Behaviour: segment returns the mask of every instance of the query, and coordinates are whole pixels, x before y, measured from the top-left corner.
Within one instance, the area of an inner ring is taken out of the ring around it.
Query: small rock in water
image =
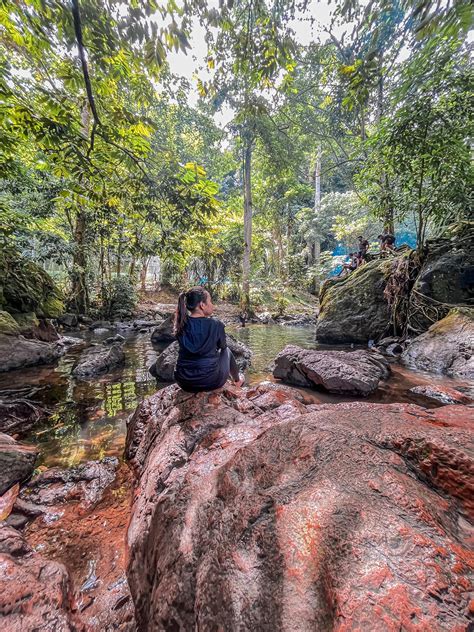
[[[125,359],[125,355],[122,347],[120,343],[113,343],[111,346],[99,345],[91,347],[85,350],[73,368],[72,375],[82,378],[88,378],[108,371],[124,363]]]
[[[431,386],[421,385],[409,389],[409,392],[414,394],[423,396],[427,399],[444,404],[461,404],[468,405],[474,403],[473,399],[457,390],[449,387]]]
[[[386,380],[390,375],[390,366],[387,360],[381,355],[371,351],[361,350],[352,352],[344,351],[329,351],[307,350],[288,344],[275,359],[274,377],[289,383],[304,386],[321,387],[332,393],[347,395],[360,395],[365,396],[374,392],[377,388],[380,380]]]

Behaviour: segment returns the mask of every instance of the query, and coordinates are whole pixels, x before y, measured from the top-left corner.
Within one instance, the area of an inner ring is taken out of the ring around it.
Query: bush
[[[102,299],[104,317],[105,316],[116,319],[132,317],[138,298],[135,288],[127,275],[114,278],[111,283],[106,285]]]

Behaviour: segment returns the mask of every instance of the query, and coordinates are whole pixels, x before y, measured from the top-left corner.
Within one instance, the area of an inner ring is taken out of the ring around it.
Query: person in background
[[[358,239],[358,255],[359,261],[364,260],[365,260],[366,256],[368,250],[370,245],[367,239],[363,238],[363,236],[359,236]]]
[[[342,276],[344,272],[348,274],[356,269],[359,265],[358,260],[356,253],[349,253],[349,262],[345,263],[342,264],[342,268],[337,277],[341,277]]]
[[[219,320],[211,318],[214,308],[209,292],[201,287],[193,287],[187,291],[180,293],[175,316],[174,332],[179,345],[179,350],[175,373],[176,382],[183,390],[190,392],[211,391],[222,387],[230,376],[237,387],[244,384],[244,376],[240,373],[233,354],[227,346],[224,324]]]

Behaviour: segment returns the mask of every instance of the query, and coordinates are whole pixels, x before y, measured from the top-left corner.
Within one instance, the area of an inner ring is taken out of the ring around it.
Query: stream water
[[[124,366],[112,372],[88,381],[77,380],[71,376],[71,368],[83,349],[73,349],[53,367],[33,367],[0,375],[0,389],[15,387],[31,386],[39,389],[36,395],[52,412],[46,424],[34,428],[23,440],[37,445],[40,450],[38,465],[72,467],[83,461],[111,455],[120,456],[123,452],[127,418],[141,400],[167,384],[158,384],[147,371],[157,354],[150,341],[150,333],[128,334],[124,346],[126,361]],[[315,342],[313,327],[288,327],[277,325],[253,325],[242,329],[227,327],[227,331],[249,346],[253,353],[252,366],[247,375],[250,383],[272,378],[270,365],[277,354],[288,344],[294,344],[307,348],[323,348]],[[390,380],[381,384],[376,393],[369,397],[368,402],[403,402],[424,403],[406,391],[413,386],[421,384],[438,384],[465,390],[469,388],[468,384],[446,378],[414,372],[395,364]],[[306,391],[314,402],[331,402],[350,401],[356,398],[341,397],[314,391]],[[98,342],[112,333],[99,336],[87,333],[81,336],[88,342]]]

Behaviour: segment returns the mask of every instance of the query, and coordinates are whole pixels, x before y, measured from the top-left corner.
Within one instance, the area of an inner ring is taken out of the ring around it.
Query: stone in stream
[[[110,345],[98,345],[87,348],[82,354],[77,362],[74,366],[72,371],[72,375],[81,378],[87,378],[95,376],[102,373],[107,372],[123,364],[125,360],[125,355],[121,343],[114,343]]]
[[[2,495],[16,483],[22,483],[30,477],[33,471],[38,451],[35,447],[18,442],[6,434],[0,433],[0,495]]]
[[[72,500],[80,502],[83,507],[88,508],[92,507],[100,501],[106,488],[114,482],[119,464],[117,457],[106,457],[99,461],[89,461],[74,468],[65,469],[57,467],[50,468],[34,477],[21,491],[19,498],[32,507],[43,508],[58,505]],[[23,508],[21,504],[16,509],[21,513]]]
[[[474,310],[467,308],[458,308],[450,311],[446,317],[431,326],[428,331],[413,339],[401,357],[402,362],[409,367],[436,373],[443,373],[449,376],[464,379],[474,379]]]
[[[128,535],[128,577],[136,611],[138,630],[214,630],[217,621],[223,630],[370,630],[398,632],[401,628],[427,630],[466,630],[469,623],[468,573],[472,570],[469,544],[474,507],[472,445],[466,407],[450,406],[429,411],[411,404],[377,404],[358,402],[305,407],[286,392],[225,388],[211,393],[185,394],[175,384],[142,401],[128,424],[126,453],[137,480]]]
[[[344,395],[369,395],[377,389],[379,381],[388,379],[390,375],[390,366],[387,360],[381,355],[375,352],[362,350],[352,351],[328,351],[308,350],[292,345],[287,345],[276,358],[273,376],[291,384],[308,387],[321,387],[329,392]]]
[[[2,524],[0,530],[0,613],[3,629],[12,632],[32,632],[36,630],[50,630],[56,632],[85,632],[86,629],[74,611],[72,593],[72,582],[64,564],[46,559],[31,549],[23,535],[10,526]]]
[[[0,372],[4,372],[25,367],[41,364],[52,364],[65,353],[66,347],[60,341],[56,342],[45,342],[33,339],[27,339],[21,336],[16,336],[0,334]]]
[[[409,392],[416,395],[420,395],[428,400],[444,404],[461,404],[468,405],[474,403],[473,399],[456,389],[444,386],[439,386],[421,385],[409,389]]]
[[[152,343],[170,342],[175,340],[174,331],[174,314],[169,314],[158,327],[156,327],[152,333],[151,338]]]
[[[320,310],[317,322],[316,333],[317,340],[324,343],[338,344],[347,343],[367,343],[370,339],[374,340],[383,335],[390,322],[390,315],[388,305],[384,297],[384,291],[391,264],[391,260],[375,260],[364,265],[350,274],[339,279],[330,279],[323,284],[320,294]]]
[[[170,345],[158,356],[156,362],[148,369],[152,376],[159,380],[166,381],[174,381],[174,371],[178,356],[179,347],[177,340]],[[252,352],[248,347],[229,334],[226,334],[226,339],[227,345],[232,352],[241,371],[245,371],[250,365]]]

